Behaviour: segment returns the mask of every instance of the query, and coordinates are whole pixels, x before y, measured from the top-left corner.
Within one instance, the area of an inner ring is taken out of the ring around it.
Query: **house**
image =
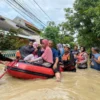
[[[21,31],[18,35],[18,37],[23,38],[32,39],[38,41],[36,42],[40,42],[41,37],[40,36],[40,30],[30,23],[23,19],[19,17],[17,17],[14,19],[13,20],[0,16],[0,29],[7,31],[10,31],[12,29],[20,29]]]
[[[1,16],[0,17],[0,29],[2,29],[6,31],[9,31],[11,29],[17,29],[19,28],[15,25],[17,24],[15,23],[11,20],[7,18],[5,18]]]

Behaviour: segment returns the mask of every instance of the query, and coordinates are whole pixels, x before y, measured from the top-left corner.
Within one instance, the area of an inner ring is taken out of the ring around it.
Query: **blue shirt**
[[[58,51],[54,48],[52,48],[53,58],[54,63],[55,61],[58,56]]]
[[[93,58],[92,60],[92,64],[94,65],[91,65],[91,68],[95,69],[100,71],[100,64],[98,64]],[[94,58],[98,59],[100,56],[100,54],[94,54]]]
[[[74,56],[78,54],[79,54],[79,50],[71,50],[71,52],[73,55]],[[75,57],[74,59],[75,63],[77,59]]]
[[[79,54],[79,50],[71,50],[72,54],[75,55]]]

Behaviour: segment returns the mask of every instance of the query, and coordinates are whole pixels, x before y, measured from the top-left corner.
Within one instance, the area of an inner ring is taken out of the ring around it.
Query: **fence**
[[[6,50],[1,52],[3,53],[2,54],[6,57],[15,57],[16,51],[17,50]]]

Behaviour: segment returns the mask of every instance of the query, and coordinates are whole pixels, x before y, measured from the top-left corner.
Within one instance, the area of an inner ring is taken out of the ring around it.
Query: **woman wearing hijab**
[[[42,65],[47,67],[51,67],[51,66],[53,63],[53,56],[51,48],[49,46],[49,41],[47,39],[43,39],[45,40],[42,40],[42,47],[44,48],[44,52],[41,57],[37,58],[33,60],[28,61],[31,62],[37,63],[41,62],[41,64]],[[40,61],[44,61],[42,62]]]
[[[24,61],[28,61],[39,57],[38,56],[36,53],[38,45],[38,44],[39,43],[35,42],[33,43],[34,51],[32,54],[30,54],[24,58]]]
[[[76,60],[77,58],[76,62],[79,69],[86,69],[87,67],[88,56],[86,52],[85,47],[81,47],[81,51],[78,55],[77,57],[76,55]]]
[[[33,43],[34,51],[33,53],[29,55],[24,58],[25,61],[29,61],[33,59],[33,60],[41,56],[43,52],[42,53],[41,48],[37,42],[35,42]]]
[[[34,59],[38,58],[38,50],[39,44],[36,42],[34,42],[33,45],[34,49],[35,49],[33,53],[34,57]]]
[[[58,43],[60,44],[57,44],[57,46],[59,57],[59,61],[61,61],[61,59],[64,53],[64,49],[62,44]]]

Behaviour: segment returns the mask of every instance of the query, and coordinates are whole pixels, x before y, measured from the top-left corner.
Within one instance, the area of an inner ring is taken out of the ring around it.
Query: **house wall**
[[[0,20],[0,29],[7,31],[9,31],[11,29],[19,29],[19,27],[15,25],[20,24],[20,26],[24,27],[27,29],[21,28],[20,27],[21,31],[22,32],[18,33],[28,37],[29,36],[30,37],[31,37],[37,41],[39,44],[40,42],[41,37],[36,33],[34,32],[36,31],[33,31],[26,26],[24,20],[22,18],[18,17],[17,17],[13,20],[7,19],[9,18],[1,17],[5,19],[6,20]],[[28,39],[30,38],[26,38]],[[28,29],[29,29],[29,30],[28,31]]]
[[[6,20],[0,20],[0,28],[4,30],[8,31],[13,28],[15,29],[19,29],[18,28],[14,22],[12,20],[4,18]]]
[[[40,39],[42,39],[42,37],[38,35],[33,35],[32,38],[36,40],[36,42],[40,43]]]

